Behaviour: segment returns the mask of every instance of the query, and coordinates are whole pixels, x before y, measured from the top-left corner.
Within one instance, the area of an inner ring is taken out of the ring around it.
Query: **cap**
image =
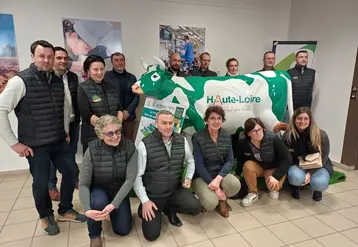
[[[104,37],[110,32],[113,27],[111,23],[106,21],[83,20],[82,20],[77,20],[74,25],[74,28],[78,35],[88,44],[93,47],[97,46]]]

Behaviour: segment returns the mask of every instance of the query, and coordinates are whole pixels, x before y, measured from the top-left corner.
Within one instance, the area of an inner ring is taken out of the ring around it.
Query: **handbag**
[[[315,169],[322,168],[323,166],[322,161],[322,157],[320,152],[318,152],[316,153],[310,154],[305,157],[305,159],[304,161],[302,157],[299,157],[299,167],[304,170]]]

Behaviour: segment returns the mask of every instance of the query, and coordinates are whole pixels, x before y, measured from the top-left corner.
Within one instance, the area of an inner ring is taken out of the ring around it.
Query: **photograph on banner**
[[[312,66],[314,59],[317,43],[317,41],[273,41],[273,51],[275,52],[276,56],[275,69],[287,71],[288,70],[296,65],[295,58],[296,60],[296,53],[301,50],[308,51],[308,62],[307,67],[312,68]]]
[[[105,59],[106,69],[109,70],[112,68],[110,58],[111,54],[115,52],[122,52],[122,31],[120,22],[113,22],[97,20],[63,18],[62,23],[65,47],[69,54],[70,63],[69,64],[69,69],[73,72],[77,73],[81,82],[86,80],[87,76],[83,69],[83,63],[89,55],[99,55]]]
[[[182,62],[181,65],[181,71],[182,71],[188,74],[190,70],[193,70],[199,67],[199,57],[201,53],[205,52],[205,35],[206,31],[205,28],[168,25],[160,25],[160,52],[159,57],[163,60],[168,68],[169,56],[174,53],[179,53]]]
[[[15,34],[14,26],[13,15],[9,14],[0,14],[0,93],[2,93],[6,86],[9,79],[11,79],[19,70],[19,61],[17,53],[16,41]]]
[[[187,108],[179,104],[174,103],[167,101],[158,100],[151,97],[147,97],[145,101],[140,122],[138,128],[137,137],[136,135],[135,145],[137,146],[142,139],[152,133],[155,128],[155,121],[157,113],[161,110],[167,110],[174,114],[174,132],[179,133],[181,132]]]

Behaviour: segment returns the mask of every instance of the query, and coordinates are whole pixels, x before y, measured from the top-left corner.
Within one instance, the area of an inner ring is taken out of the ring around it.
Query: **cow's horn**
[[[148,67],[148,66],[144,61],[142,57],[141,59],[141,64],[143,68],[147,71]]]
[[[155,56],[153,57],[156,61],[157,63],[158,61],[158,65],[159,65],[161,70],[165,70],[165,64],[162,60]]]

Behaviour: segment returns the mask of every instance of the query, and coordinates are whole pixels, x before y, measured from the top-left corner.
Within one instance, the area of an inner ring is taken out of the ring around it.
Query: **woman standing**
[[[237,59],[235,58],[231,58],[229,59],[228,59],[226,63],[227,71],[226,76],[234,76],[239,75],[238,71],[239,63]]]
[[[288,172],[288,181],[292,186],[292,190],[291,194],[294,199],[300,199],[300,187],[310,183],[313,191],[313,200],[318,201],[322,200],[322,191],[325,191],[328,187],[330,178],[333,174],[333,164],[329,158],[330,146],[329,140],[327,134],[323,130],[319,129],[312,117],[312,114],[309,108],[304,107],[296,109],[290,122],[288,131],[284,135],[285,144],[289,149],[293,158],[293,163]],[[322,164],[322,168],[314,169],[304,170],[299,167],[299,157],[305,160],[309,154],[317,154],[321,156]]]
[[[292,158],[288,150],[282,140],[275,134],[266,130],[262,121],[258,118],[248,118],[244,124],[244,130],[245,138],[239,141],[237,153],[237,165],[236,174],[240,176],[243,169],[244,178],[248,187],[248,193],[242,201],[242,206],[247,207],[258,200],[257,177],[264,177],[267,187],[270,191],[270,199],[279,199],[279,191],[282,187],[284,181],[288,170],[292,162]]]
[[[81,142],[83,146],[83,154],[86,150],[90,141],[96,139],[96,135],[93,126],[99,117],[108,114],[115,116],[122,122],[123,118],[122,108],[119,97],[120,94],[117,87],[103,81],[105,72],[105,63],[102,57],[95,55],[88,56],[84,63],[84,69],[87,74],[88,72],[89,79],[78,86],[78,106],[82,120],[81,135]]]
[[[133,186],[137,173],[137,160],[136,149],[132,141],[126,140],[121,140],[121,122],[115,117],[110,115],[106,115],[99,118],[95,124],[95,131],[98,138],[90,142],[80,167],[79,192],[80,199],[85,211],[90,239],[90,247],[102,247],[101,235],[102,227],[102,221],[110,215],[113,233],[123,236],[128,234],[132,227],[132,218],[128,194]]]
[[[201,202],[203,207],[203,211],[216,209],[221,216],[225,217],[229,217],[230,206],[227,202],[227,199],[240,191],[241,184],[238,178],[231,174],[231,171],[234,165],[234,160],[230,134],[220,128],[225,120],[225,112],[220,106],[211,106],[207,108],[204,118],[206,124],[206,128],[199,132],[194,134],[193,139],[195,166],[195,178],[193,182],[193,190]]]

